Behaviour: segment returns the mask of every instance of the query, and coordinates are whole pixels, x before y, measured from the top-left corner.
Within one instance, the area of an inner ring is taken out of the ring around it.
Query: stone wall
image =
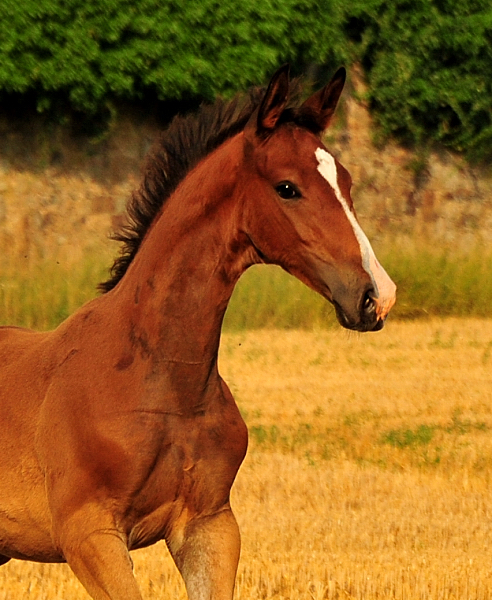
[[[473,168],[458,156],[445,151],[431,154],[424,164],[411,151],[391,143],[383,148],[376,148],[371,140],[373,130],[370,115],[362,103],[349,99],[345,105],[345,122],[333,146],[338,157],[351,174],[353,181],[353,196],[359,218],[368,234],[378,237],[388,235],[403,239],[423,238],[433,244],[449,244],[465,250],[477,243],[492,244],[492,177],[483,170]],[[360,79],[354,71],[352,79],[359,94],[365,91]]]
[[[126,181],[116,185],[105,185],[83,176],[58,174],[48,169],[42,173],[20,172],[6,170],[0,171],[0,249],[4,260],[29,263],[42,258],[53,259],[67,263],[76,263],[87,253],[100,250],[106,243],[110,232],[117,218],[117,214],[121,212],[132,187],[132,182]]]

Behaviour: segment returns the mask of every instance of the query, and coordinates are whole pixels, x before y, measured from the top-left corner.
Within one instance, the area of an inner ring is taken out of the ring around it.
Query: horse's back
[[[33,424],[36,419],[36,413],[43,400],[45,389],[49,383],[44,375],[47,371],[46,364],[46,357],[43,347],[50,334],[17,327],[4,326],[0,328],[0,421],[2,428],[0,435],[0,446],[5,438],[14,434],[22,436],[25,431],[31,429],[29,423]]]
[[[15,326],[0,326],[0,356],[8,361],[9,355],[17,357],[22,353],[23,349],[28,349],[39,342],[46,337],[47,333],[45,332],[39,332],[31,329]]]
[[[51,332],[39,332],[24,328],[12,326],[2,326],[0,331],[0,418],[5,423],[8,414],[18,413],[26,418],[32,417],[32,409],[41,403],[44,389],[48,383],[46,375],[49,370],[49,357],[50,353],[46,351]]]
[[[12,326],[2,326],[0,330],[0,404],[4,395],[11,395],[13,387],[21,383],[21,387],[24,391],[31,380],[39,383],[39,379],[46,370],[47,355],[42,349],[46,347],[46,343],[52,332],[39,332],[24,328]]]

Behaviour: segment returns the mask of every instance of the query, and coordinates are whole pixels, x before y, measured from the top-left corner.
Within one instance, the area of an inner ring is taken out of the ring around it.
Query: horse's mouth
[[[349,330],[361,332],[372,332],[381,330],[384,327],[385,319],[378,316],[376,312],[371,316],[367,315],[362,316],[352,320],[336,301],[332,301],[334,306],[338,322],[343,327]]]

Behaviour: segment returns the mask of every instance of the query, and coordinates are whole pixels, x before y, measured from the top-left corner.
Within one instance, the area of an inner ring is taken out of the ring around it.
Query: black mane
[[[202,105],[196,114],[175,117],[169,126],[160,136],[146,159],[143,180],[139,188],[132,195],[127,205],[126,224],[113,235],[113,239],[122,243],[120,254],[112,266],[110,278],[97,286],[104,294],[114,288],[123,277],[136,254],[147,232],[167,199],[189,172],[204,158],[224,142],[244,129],[250,117],[259,106],[264,94],[264,88],[252,88],[247,95],[239,95],[227,102],[219,99],[212,105]],[[319,134],[319,128],[310,114],[295,108],[287,108],[281,116],[281,122],[294,122]],[[299,96],[300,87],[297,81],[293,86],[294,92],[291,96],[291,101]]]

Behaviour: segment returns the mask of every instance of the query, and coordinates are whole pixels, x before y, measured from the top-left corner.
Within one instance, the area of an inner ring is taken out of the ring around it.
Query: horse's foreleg
[[[188,523],[183,534],[175,537],[168,541],[168,546],[177,566],[183,577],[190,600],[232,600],[234,586],[240,551],[240,536],[238,526],[230,507],[214,515],[194,520]]]
[[[65,536],[62,545],[63,553],[68,564],[94,600],[143,600],[133,574],[132,563],[124,539],[116,530],[106,529],[99,529],[82,536],[79,530],[76,537]]]

